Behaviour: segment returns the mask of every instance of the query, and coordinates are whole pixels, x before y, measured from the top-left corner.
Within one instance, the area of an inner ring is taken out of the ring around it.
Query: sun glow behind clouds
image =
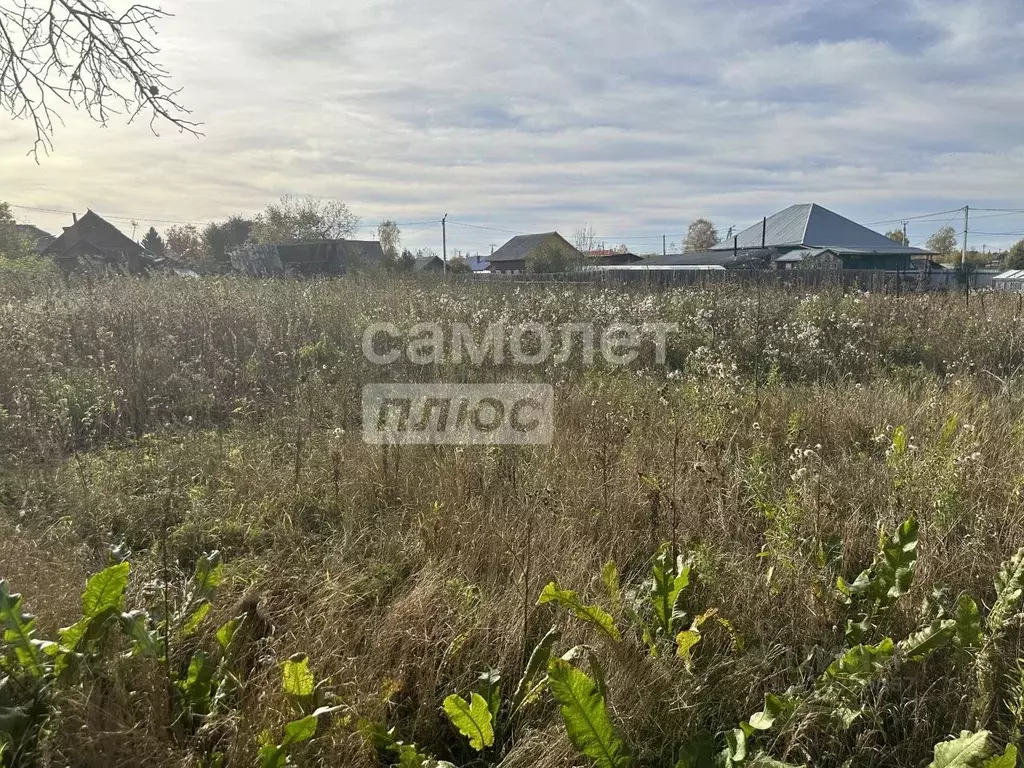
[[[177,15],[160,27],[165,61],[205,128],[205,139],[149,134],[144,124],[101,129],[67,112],[54,155],[37,166],[22,153],[32,144],[29,125],[9,122],[0,137],[2,196],[18,204],[149,218],[201,220],[252,212],[284,193],[340,198],[372,225],[383,217],[416,223],[441,217],[519,231],[570,230],[585,219],[601,234],[643,250],[664,232],[678,240],[690,219],[708,214],[723,228],[744,224],[792,203],[816,201],[865,222],[964,205],[1015,206],[1024,164],[1020,126],[1024,120],[1023,6],[1014,0],[850,0],[841,4],[802,0],[663,1],[505,0],[485,3],[415,0],[277,3],[266,0],[182,0],[167,6]],[[486,252],[504,233],[449,227],[450,247]],[[56,230],[67,217],[21,212],[22,217]],[[409,244],[439,246],[439,227],[410,238]],[[911,227],[917,242],[938,225]]]

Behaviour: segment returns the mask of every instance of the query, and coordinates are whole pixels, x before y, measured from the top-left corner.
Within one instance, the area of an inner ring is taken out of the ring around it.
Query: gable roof
[[[127,255],[142,255],[145,251],[144,247],[129,238],[108,222],[90,209],[70,227],[64,227],[62,234],[43,249],[42,254],[51,254],[60,257],[73,247],[80,244],[88,245],[97,251],[111,254],[121,252]]]
[[[926,250],[900,245],[883,235],[814,203],[791,206],[767,218],[766,223],[758,223],[738,233],[738,248],[759,248],[762,244],[762,228],[764,227],[764,246],[769,247],[784,247],[829,248],[835,251],[844,252],[899,254],[926,254]],[[715,246],[713,250],[731,250],[734,242],[730,239]]]
[[[429,270],[432,268],[443,269],[445,265],[442,259],[436,255],[416,256],[411,269],[415,272],[420,272]]]
[[[514,237],[499,248],[488,258],[490,263],[496,263],[525,260],[529,254],[546,243],[552,238],[557,238],[560,244],[570,249],[575,250],[572,245],[556,232],[520,235]]]

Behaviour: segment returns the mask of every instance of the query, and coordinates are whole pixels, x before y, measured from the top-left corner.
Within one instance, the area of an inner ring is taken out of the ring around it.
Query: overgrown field
[[[735,286],[653,293],[572,288],[364,282],[126,279],[87,285],[23,282],[0,292],[0,598],[0,748],[4,766],[588,766],[1013,766],[1024,723],[1024,651],[1021,640],[1024,455],[1024,313],[1017,297],[817,295]],[[360,437],[361,386],[380,381],[500,382],[551,381],[557,400],[555,439],[550,447],[369,446]],[[622,368],[579,358],[521,368],[509,362],[372,365],[360,350],[362,332],[370,323],[436,321],[482,329],[491,323],[678,323],[662,365],[649,354]]]

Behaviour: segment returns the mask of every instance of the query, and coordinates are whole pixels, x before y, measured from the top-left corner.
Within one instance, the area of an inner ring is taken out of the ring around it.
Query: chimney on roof
[[[76,224],[77,224],[78,219],[77,218],[77,213],[73,212],[72,213],[73,219],[73,223]]]

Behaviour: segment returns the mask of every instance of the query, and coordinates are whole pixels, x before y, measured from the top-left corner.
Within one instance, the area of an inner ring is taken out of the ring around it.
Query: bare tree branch
[[[0,0],[0,107],[17,119],[31,120],[37,136],[30,152],[38,159],[40,150],[48,154],[53,147],[55,121],[63,124],[55,108],[62,104],[85,112],[94,120],[106,126],[112,115],[125,114],[129,124],[144,112],[150,114],[150,127],[155,134],[159,123],[166,122],[181,131],[199,136],[198,123],[190,119],[191,112],[178,101],[179,90],[170,88],[170,73],[158,63],[155,23],[169,15],[157,7],[136,3],[119,15],[101,0]]]

